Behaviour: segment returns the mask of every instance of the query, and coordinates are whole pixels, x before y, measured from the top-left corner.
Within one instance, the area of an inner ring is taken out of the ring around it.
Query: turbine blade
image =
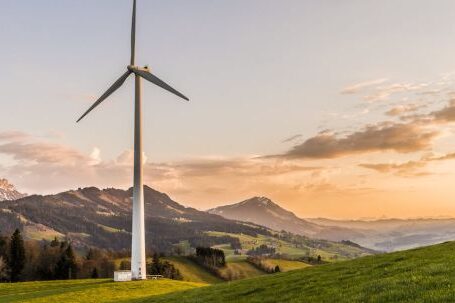
[[[125,73],[115,82],[111,86],[92,106],[76,121],[78,122],[83,119],[86,115],[96,107],[107,98],[120,87],[121,87],[127,78],[131,73],[129,70]]]
[[[147,71],[134,68],[133,67],[133,72],[138,75],[147,80],[164,89],[188,101],[190,100],[184,95],[154,75]]]
[[[135,46],[136,28],[136,0],[134,0],[133,5],[132,21],[131,36],[131,57],[130,64],[133,65],[135,64]]]

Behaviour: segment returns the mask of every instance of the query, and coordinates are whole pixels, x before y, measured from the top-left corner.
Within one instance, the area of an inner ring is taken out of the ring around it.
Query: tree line
[[[19,229],[16,229],[10,237],[0,236],[0,282],[12,282],[46,280],[86,279],[87,278],[113,278],[113,272],[117,269],[122,269],[129,270],[130,266],[129,261],[125,258],[130,254],[127,252],[114,252],[93,248],[86,250],[75,251],[70,241],[55,238],[51,241],[24,241]],[[181,274],[171,263],[161,260],[158,254],[154,254],[152,262],[147,264],[148,274],[162,275],[167,278],[176,279],[182,279]],[[124,259],[117,267],[115,259]]]

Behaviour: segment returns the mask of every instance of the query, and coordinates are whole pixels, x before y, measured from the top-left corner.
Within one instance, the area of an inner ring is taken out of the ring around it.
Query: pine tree
[[[68,278],[70,279],[74,279],[75,277],[76,279],[78,267],[77,269],[77,263],[75,255],[71,245],[70,243],[65,251],[65,254],[67,259],[68,273]]]
[[[68,244],[67,248],[62,251],[59,261],[57,262],[56,271],[56,278],[59,279],[72,279],[76,277],[78,268],[77,269],[77,264],[76,260],[71,244]],[[60,249],[63,249],[62,245]]]
[[[7,260],[11,282],[16,282],[20,280],[20,276],[24,268],[25,264],[25,253],[24,242],[19,229],[16,229],[11,238],[8,260]]]

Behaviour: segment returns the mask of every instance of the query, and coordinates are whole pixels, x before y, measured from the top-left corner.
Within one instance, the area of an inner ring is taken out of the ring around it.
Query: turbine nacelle
[[[134,71],[139,71],[150,72],[150,70],[148,66],[146,65],[143,67],[136,66],[132,65],[128,65],[127,68],[130,72],[135,73],[137,73]]]

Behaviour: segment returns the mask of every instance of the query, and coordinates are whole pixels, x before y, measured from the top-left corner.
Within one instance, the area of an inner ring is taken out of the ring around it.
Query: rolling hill
[[[455,295],[455,241],[427,247],[379,255],[369,256],[353,260],[303,268],[282,273],[265,275],[249,279],[211,285],[167,280],[115,283],[110,280],[80,280],[18,283],[14,284],[0,284],[0,302],[12,303],[17,302],[31,303],[52,302],[72,303],[111,302],[131,303],[144,302],[154,303],[169,302],[195,303],[204,302],[237,302],[242,303],[277,302],[385,302],[452,302]]]
[[[178,301],[183,303],[204,302],[246,302],[250,303],[261,302],[405,302],[452,302],[455,295],[455,242],[451,242],[427,247],[380,255],[370,256],[349,261],[311,267],[293,271],[215,285],[151,298],[144,302],[173,302]]]

